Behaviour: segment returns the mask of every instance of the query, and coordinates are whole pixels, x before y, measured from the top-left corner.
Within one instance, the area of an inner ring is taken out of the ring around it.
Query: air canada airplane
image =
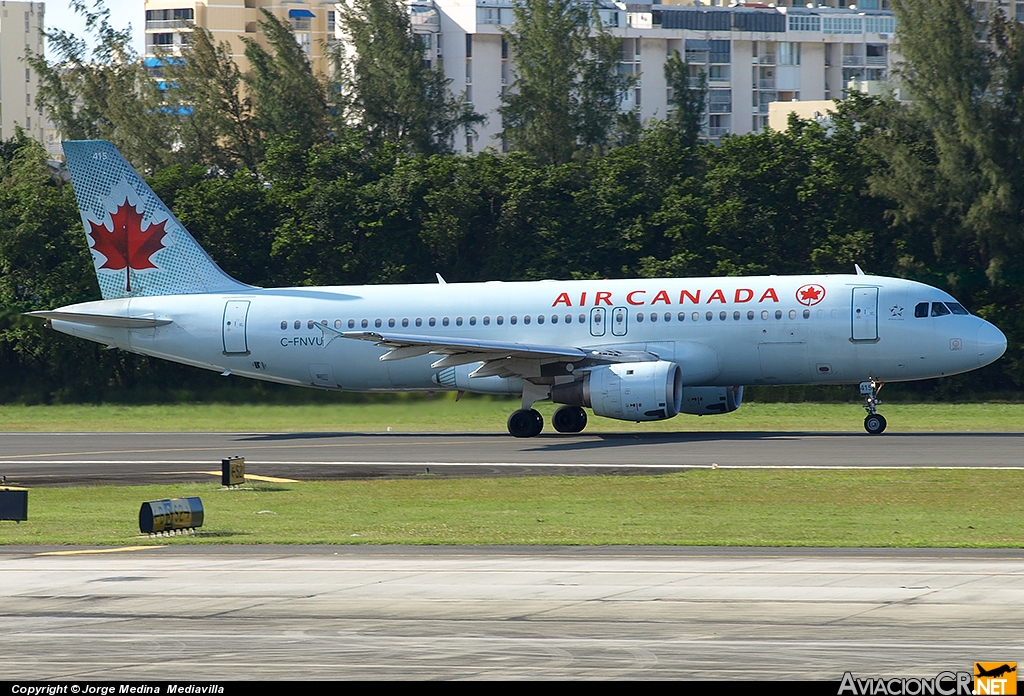
[[[728,413],[740,407],[745,385],[859,384],[867,414],[864,423],[867,433],[882,434],[887,422],[877,411],[878,391],[884,382],[918,380],[966,372],[992,363],[1005,352],[1006,338],[995,326],[969,312],[949,294],[918,282],[862,274],[744,277],[467,283],[404,285],[260,288],[241,283],[223,272],[113,146],[105,141],[70,141],[63,146],[103,299],[34,313],[55,330],[123,350],[244,377],[329,390],[374,391],[450,391],[522,395],[521,408],[509,415],[508,431],[517,438],[539,435],[544,421],[532,405],[546,398],[560,405],[551,421],[556,431],[573,434],[585,429],[588,407],[596,415],[628,421],[658,421],[684,413],[702,415]]]

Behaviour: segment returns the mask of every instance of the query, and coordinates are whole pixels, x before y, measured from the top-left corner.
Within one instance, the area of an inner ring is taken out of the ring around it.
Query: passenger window
[[[566,314],[564,320],[566,324],[571,324],[572,322],[572,316],[568,314]]]
[[[664,321],[667,322],[671,321],[671,313],[669,312],[665,312],[664,315]]]
[[[341,329],[342,327],[342,322],[340,319],[336,319],[334,323],[335,328],[337,329]]]
[[[583,313],[578,316],[578,321],[581,325],[582,324],[586,323],[586,317]]]
[[[287,321],[282,321],[281,324],[281,329],[286,331],[288,323]]]
[[[415,326],[417,327],[421,327],[422,325],[422,319],[418,317],[415,320]]]
[[[789,318],[792,320],[796,318],[797,314],[795,310],[790,310],[789,313]]]
[[[517,323],[517,318],[515,315],[511,315],[509,321],[511,325],[516,325]],[[501,317],[499,317],[499,325],[501,322]]]
[[[698,312],[693,312],[691,317],[694,322],[700,321],[699,320],[700,316]]]
[[[947,302],[946,305],[952,312],[955,315],[968,315],[969,313],[961,304],[953,302]]]
[[[442,320],[442,325],[444,326],[448,326],[450,322],[449,318],[448,317],[444,317]]]
[[[539,324],[543,324],[545,320],[545,317],[542,315],[538,315],[537,319],[537,323]]]
[[[556,315],[552,315],[551,318],[551,323],[553,324],[557,324],[558,322],[558,316]]]
[[[763,310],[761,313],[761,318],[762,320],[766,320],[769,318],[769,314],[767,310]]]
[[[735,321],[739,321],[741,317],[741,313],[739,311],[735,311],[733,314],[733,318]]]
[[[653,312],[650,315],[650,320],[655,323],[658,319],[658,317],[657,313]]]
[[[472,315],[469,319],[469,325],[471,326],[475,326],[477,321],[476,317]]]
[[[361,322],[361,327],[363,328],[367,328],[368,326],[368,321],[367,319],[363,319]]]
[[[685,316],[686,316],[684,312],[679,312],[677,316],[678,321],[682,322],[685,321]]]
[[[378,318],[378,319],[375,320],[374,324],[376,328],[380,328],[382,325],[382,320]]]
[[[933,302],[932,305],[931,316],[934,317],[942,316],[951,314],[950,310],[942,303],[937,302]]]
[[[314,324],[313,320],[308,320],[307,323],[307,329],[312,329]]]
[[[294,329],[296,330],[300,329],[301,324],[300,320],[295,320],[294,325]]]
[[[488,326],[490,323],[490,317],[488,316],[484,316],[482,322],[484,326]]]
[[[805,309],[804,311],[803,309],[803,318],[805,319],[809,319],[811,313],[809,309]]]
[[[351,319],[349,320],[348,321],[348,328],[350,328],[350,329],[355,327],[355,320]]]
[[[456,325],[458,326],[462,326],[463,322],[463,318],[461,317],[457,317],[456,320]]]
[[[713,312],[709,311],[706,314],[706,320],[710,322],[713,318]]]
[[[644,317],[643,313],[638,313],[636,317],[636,321],[642,323],[644,319]]]
[[[915,309],[914,316],[917,318],[923,318],[928,316],[929,312],[929,303],[925,302],[916,304]]]
[[[388,325],[390,328],[394,328],[396,324],[396,320],[394,318],[390,318],[388,321]]]
[[[402,326],[404,327],[408,327],[409,325],[409,319],[407,318],[403,318],[402,321]]]
[[[529,315],[525,315],[523,319],[523,323],[528,326],[531,322],[531,318]]]
[[[755,313],[752,311],[748,311],[747,314],[747,320],[753,320],[755,317]]]
[[[781,320],[783,315],[782,311],[780,310],[776,310],[775,313],[775,319],[777,320]]]
[[[428,321],[428,325],[432,327],[436,325],[436,318],[432,317],[430,317]]]
[[[724,322],[727,318],[727,312],[722,310],[719,314],[719,319]]]
[[[501,325],[503,325],[504,321],[504,320],[503,316],[499,315],[496,319],[496,324],[500,326]]]

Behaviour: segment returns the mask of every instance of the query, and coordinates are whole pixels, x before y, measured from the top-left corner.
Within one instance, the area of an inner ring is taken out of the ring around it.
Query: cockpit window
[[[950,310],[942,303],[936,302],[932,302],[931,316],[934,317],[942,316],[951,314]]]
[[[969,313],[961,304],[953,302],[947,302],[946,305],[952,312],[955,315],[968,315]]]
[[[927,317],[929,312],[929,303],[925,302],[916,304],[914,315],[917,318]]]

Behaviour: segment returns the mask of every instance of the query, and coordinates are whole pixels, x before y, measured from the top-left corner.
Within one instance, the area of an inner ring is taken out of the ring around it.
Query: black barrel
[[[183,529],[193,529],[202,526],[204,517],[203,505],[199,497],[188,497],[144,502],[140,508],[139,517],[139,528],[142,533],[153,533]]]

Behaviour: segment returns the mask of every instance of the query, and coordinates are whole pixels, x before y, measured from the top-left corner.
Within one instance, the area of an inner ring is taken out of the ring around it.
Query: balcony
[[[729,134],[730,131],[729,127],[708,127],[708,136],[711,138],[717,138]]]
[[[714,114],[726,114],[731,113],[731,102],[727,102],[723,103],[709,103],[709,113]]]
[[[192,20],[178,19],[167,19],[163,20],[147,20],[145,23],[145,28],[147,31],[152,30],[175,29],[190,29],[194,28],[194,23]]]
[[[864,66],[865,62],[865,56],[845,55],[843,57],[843,66],[856,67]]]
[[[776,65],[776,57],[773,53],[760,56],[753,56],[752,60],[753,64],[768,65]]]
[[[866,66],[871,67],[886,67],[888,63],[886,56],[867,56],[865,60]]]
[[[758,81],[758,88],[761,90],[767,90],[774,91],[776,88],[776,81],[773,79],[762,79]]]

